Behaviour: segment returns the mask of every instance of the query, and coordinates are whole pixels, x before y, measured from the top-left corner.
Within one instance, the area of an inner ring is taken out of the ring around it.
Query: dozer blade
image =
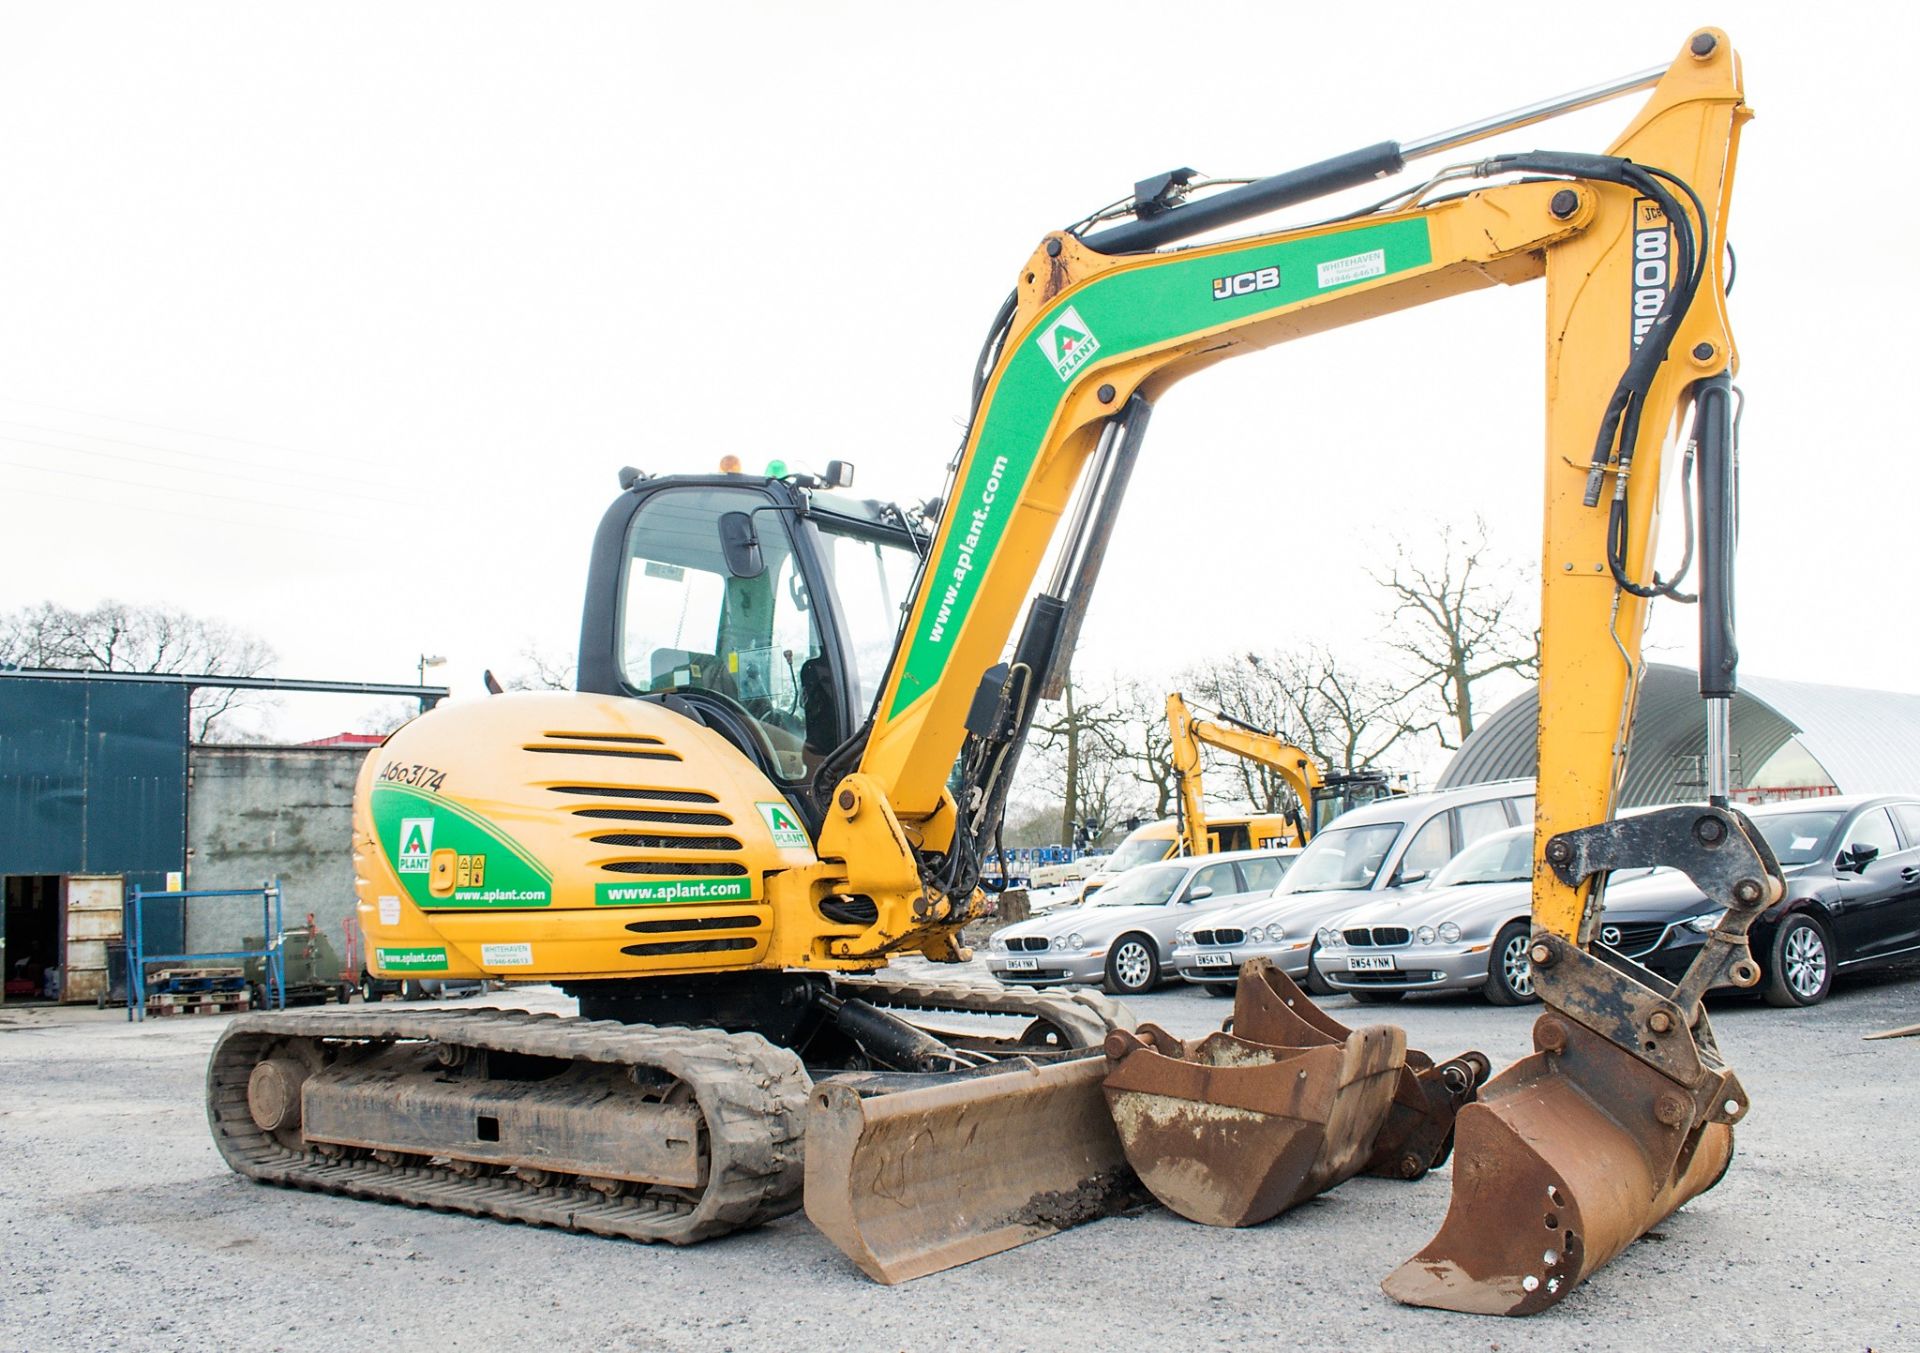
[[[1257,1225],[1357,1173],[1367,1160],[1389,1109],[1405,1056],[1404,1033],[1388,1025],[1350,1032],[1338,1045],[1317,1041],[1313,1047],[1271,1046],[1222,1033],[1185,1045],[1154,1025],[1143,1025],[1137,1036],[1120,1030],[1108,1035],[1106,1097],[1128,1161],[1159,1202],[1188,1219],[1221,1226]]]
[[[1482,1314],[1527,1315],[1553,1305],[1652,1226],[1718,1181],[1732,1157],[1732,1128],[1711,1118],[1695,1127],[1693,1102],[1671,1080],[1589,1030],[1548,1013],[1535,1029],[1537,1052],[1500,1074],[1458,1117],[1453,1199],[1441,1229],[1423,1250],[1384,1280],[1385,1292],[1404,1303]]]
[[[805,1209],[811,1221],[871,1278],[894,1284],[979,1259],[1123,1209],[1140,1200],[1099,1088],[1108,1064],[1099,1056],[1036,1067],[1029,1063],[988,1075],[863,1099],[853,1084],[826,1082],[815,1087],[806,1116]]]
[[[1394,1088],[1392,1104],[1360,1173],[1414,1181],[1445,1161],[1452,1148],[1456,1113],[1471,1101],[1490,1073],[1490,1061],[1479,1051],[1468,1051],[1438,1066],[1425,1052],[1409,1049]],[[1283,971],[1264,958],[1255,958],[1242,966],[1236,991],[1232,1033],[1255,1043],[1293,1047],[1342,1044],[1353,1032],[1319,1008]]]

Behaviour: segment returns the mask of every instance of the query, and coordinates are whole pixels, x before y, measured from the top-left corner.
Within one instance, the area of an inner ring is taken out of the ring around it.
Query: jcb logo
[[[1278,288],[1280,282],[1280,270],[1276,265],[1239,273],[1229,277],[1216,278],[1213,282],[1213,297],[1216,301]]]

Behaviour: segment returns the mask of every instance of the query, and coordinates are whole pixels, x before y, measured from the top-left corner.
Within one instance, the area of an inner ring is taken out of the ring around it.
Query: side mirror
[[[1870,845],[1856,845],[1842,851],[1838,863],[1839,868],[1857,873],[1863,873],[1867,866],[1877,859],[1880,853],[1878,848]]]
[[[1390,886],[1394,887],[1404,887],[1424,882],[1430,877],[1431,871],[1421,870],[1397,876]]]
[[[855,467],[849,462],[833,460],[828,462],[823,477],[824,485],[829,488],[840,488],[849,487],[853,484]]]
[[[1202,885],[1192,889],[1184,896],[1183,901],[1190,903],[1214,896],[1215,890],[1210,886]]]
[[[719,520],[719,531],[724,560],[730,574],[737,578],[751,578],[760,576],[765,568],[763,555],[751,515],[747,512],[736,511],[723,514]]]

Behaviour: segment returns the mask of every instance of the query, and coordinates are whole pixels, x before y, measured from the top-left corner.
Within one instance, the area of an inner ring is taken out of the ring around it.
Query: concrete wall
[[[197,745],[191,748],[187,813],[188,888],[254,887],[278,875],[282,886],[284,923],[297,926],[311,912],[336,950],[342,945],[342,922],[355,911],[351,854],[351,808],[354,783],[367,751],[365,747],[311,748]],[[245,937],[260,935],[260,909],[243,899],[190,899],[187,904],[187,946],[194,952],[238,948]]]

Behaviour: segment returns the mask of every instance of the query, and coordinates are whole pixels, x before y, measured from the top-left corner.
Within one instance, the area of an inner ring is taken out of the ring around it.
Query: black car
[[[1760,990],[1770,1005],[1809,1006],[1826,998],[1836,974],[1920,953],[1920,797],[1890,795],[1809,798],[1745,808],[1774,851],[1786,878],[1786,895],[1757,919],[1749,932],[1750,949],[1762,972]],[[1721,914],[1681,872],[1665,870],[1608,890],[1600,935],[1602,941],[1672,981],[1681,977]]]

